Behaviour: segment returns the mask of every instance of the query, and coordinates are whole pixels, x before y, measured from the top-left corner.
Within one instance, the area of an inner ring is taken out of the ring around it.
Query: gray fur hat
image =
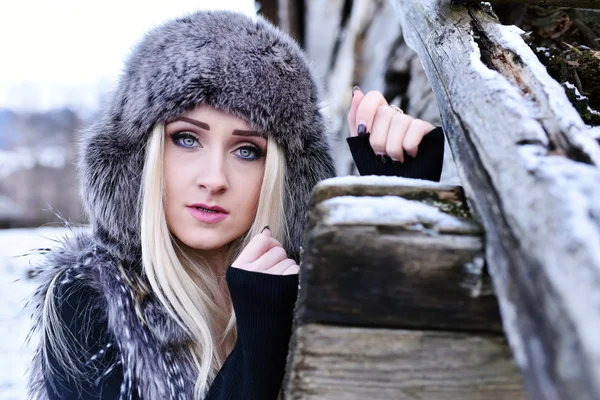
[[[306,207],[312,187],[320,180],[334,175],[333,163],[329,154],[324,120],[319,107],[319,86],[304,54],[294,41],[261,17],[254,20],[242,14],[225,11],[202,11],[169,22],[150,31],[134,50],[127,63],[117,88],[98,121],[86,131],[83,138],[79,166],[82,199],[92,227],[98,236],[123,258],[134,261],[140,254],[138,195],[145,154],[145,147],[152,129],[155,125],[169,120],[201,103],[243,118],[255,130],[265,133],[283,148],[287,162],[286,196],[285,205],[288,228],[291,234],[290,243],[283,243],[290,255],[297,259],[302,240]]]

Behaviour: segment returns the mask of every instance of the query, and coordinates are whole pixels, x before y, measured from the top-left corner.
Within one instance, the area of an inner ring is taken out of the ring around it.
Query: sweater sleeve
[[[244,399],[276,400],[278,396],[285,370],[289,342],[292,329],[293,311],[298,291],[298,275],[290,275],[280,276],[248,271],[230,267],[226,276],[237,321],[238,337],[236,345],[216,377],[206,398],[207,400]]]
[[[394,163],[387,157],[383,158],[383,163],[381,157],[376,155],[372,149],[369,142],[369,135],[350,137],[346,138],[358,170],[361,175],[374,175],[397,176],[435,181],[439,182],[442,170],[444,153],[444,134],[441,127],[437,127],[424,136],[418,148],[417,156],[414,158],[405,153],[405,159],[404,163]]]
[[[102,321],[94,317],[93,301],[94,295],[82,285],[75,280],[70,283],[57,285],[53,296],[56,302],[57,313],[63,330],[64,338],[69,342],[70,356],[76,367],[76,374],[63,366],[58,360],[56,350],[48,344],[48,340],[44,341],[45,351],[48,356],[48,363],[43,362],[43,371],[49,400],[113,400],[118,398],[122,377],[122,367],[116,363],[116,352],[110,344],[104,342],[106,326]],[[65,354],[61,354],[63,360]]]

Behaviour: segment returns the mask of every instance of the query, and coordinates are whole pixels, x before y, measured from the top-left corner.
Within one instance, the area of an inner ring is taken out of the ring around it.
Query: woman
[[[91,230],[75,234],[48,253],[39,269],[40,287],[35,296],[35,326],[42,338],[32,368],[31,393],[34,398],[65,399],[275,399],[281,387],[297,291],[299,251],[302,241],[306,204],[314,184],[334,174],[318,102],[317,86],[304,55],[294,42],[260,17],[256,20],[231,12],[201,12],[170,22],[149,32],[131,55],[117,89],[99,121],[87,131],[83,139],[79,167],[82,196]],[[351,132],[350,145],[361,173],[397,174],[439,181],[443,151],[443,133],[428,123],[412,118],[387,105],[380,92],[363,93],[356,87],[348,117]]]

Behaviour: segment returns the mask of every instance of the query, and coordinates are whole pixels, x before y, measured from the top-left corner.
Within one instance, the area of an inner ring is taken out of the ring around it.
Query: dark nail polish
[[[366,126],[365,124],[359,124],[357,131],[358,135],[358,136],[362,136],[366,135],[367,131]]]
[[[386,162],[387,164],[387,157],[384,155],[380,155],[380,161],[385,164]]]
[[[270,230],[270,229],[269,225],[266,225],[261,231],[262,234],[266,229]]]

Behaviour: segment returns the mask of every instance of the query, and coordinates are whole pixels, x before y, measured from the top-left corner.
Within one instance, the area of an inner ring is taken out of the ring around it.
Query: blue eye
[[[236,150],[238,157],[244,160],[250,160],[250,161],[259,159],[263,157],[263,153],[261,149],[254,146],[243,146],[236,149]]]
[[[183,132],[178,132],[180,133],[176,133],[171,136],[173,143],[179,146],[187,148],[192,148],[198,142],[197,138],[193,135],[189,133]]]

